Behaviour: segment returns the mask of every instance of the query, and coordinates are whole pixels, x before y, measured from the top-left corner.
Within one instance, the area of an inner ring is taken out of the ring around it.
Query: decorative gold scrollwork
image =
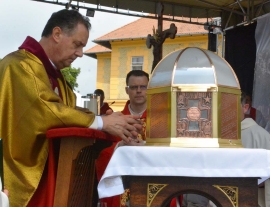
[[[234,207],[238,207],[238,187],[234,186],[226,186],[212,185],[224,193],[229,199],[233,206]]]
[[[148,183],[147,196],[147,207],[150,207],[153,200],[156,196],[162,189],[168,185],[169,184],[160,184]]]

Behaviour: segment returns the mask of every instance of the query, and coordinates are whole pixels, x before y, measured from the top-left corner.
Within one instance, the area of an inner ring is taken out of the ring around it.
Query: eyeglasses
[[[146,90],[147,89],[147,85],[138,85],[140,86],[134,85],[136,86],[125,86],[131,90],[138,90],[140,87],[140,90]]]

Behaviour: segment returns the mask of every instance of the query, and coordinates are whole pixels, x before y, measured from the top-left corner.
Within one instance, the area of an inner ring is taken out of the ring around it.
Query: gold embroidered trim
[[[126,206],[126,202],[128,202],[130,198],[130,189],[125,189],[125,191],[121,196],[121,206]]]

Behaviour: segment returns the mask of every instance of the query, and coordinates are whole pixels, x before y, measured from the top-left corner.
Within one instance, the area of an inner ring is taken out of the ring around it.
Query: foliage
[[[78,87],[77,78],[80,73],[81,69],[80,68],[76,68],[71,66],[69,67],[67,67],[63,69],[61,69],[61,71],[65,79],[69,82],[72,87],[72,89],[74,89]]]
[[[62,73],[66,81],[67,80],[69,82],[72,87],[72,89],[74,89],[78,87],[77,78],[81,71],[81,69],[79,68],[77,68],[70,66],[71,67],[67,67],[61,70]],[[0,58],[0,62],[1,60],[3,58]]]

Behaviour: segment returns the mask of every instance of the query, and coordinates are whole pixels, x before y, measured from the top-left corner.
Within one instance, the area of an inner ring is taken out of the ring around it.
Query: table
[[[215,202],[217,206],[231,206],[235,207],[239,206],[244,207],[257,206],[257,184],[270,177],[270,151],[262,149],[230,148],[186,148],[149,146],[133,147],[119,147],[115,152],[107,167],[105,172],[98,185],[99,198],[108,197],[120,194],[124,192],[124,185],[130,188],[131,194],[130,202],[132,207],[149,206],[163,206],[173,197],[178,193],[191,192],[197,192],[205,195]],[[225,193],[230,191],[232,194]],[[156,190],[155,194],[153,189]]]

